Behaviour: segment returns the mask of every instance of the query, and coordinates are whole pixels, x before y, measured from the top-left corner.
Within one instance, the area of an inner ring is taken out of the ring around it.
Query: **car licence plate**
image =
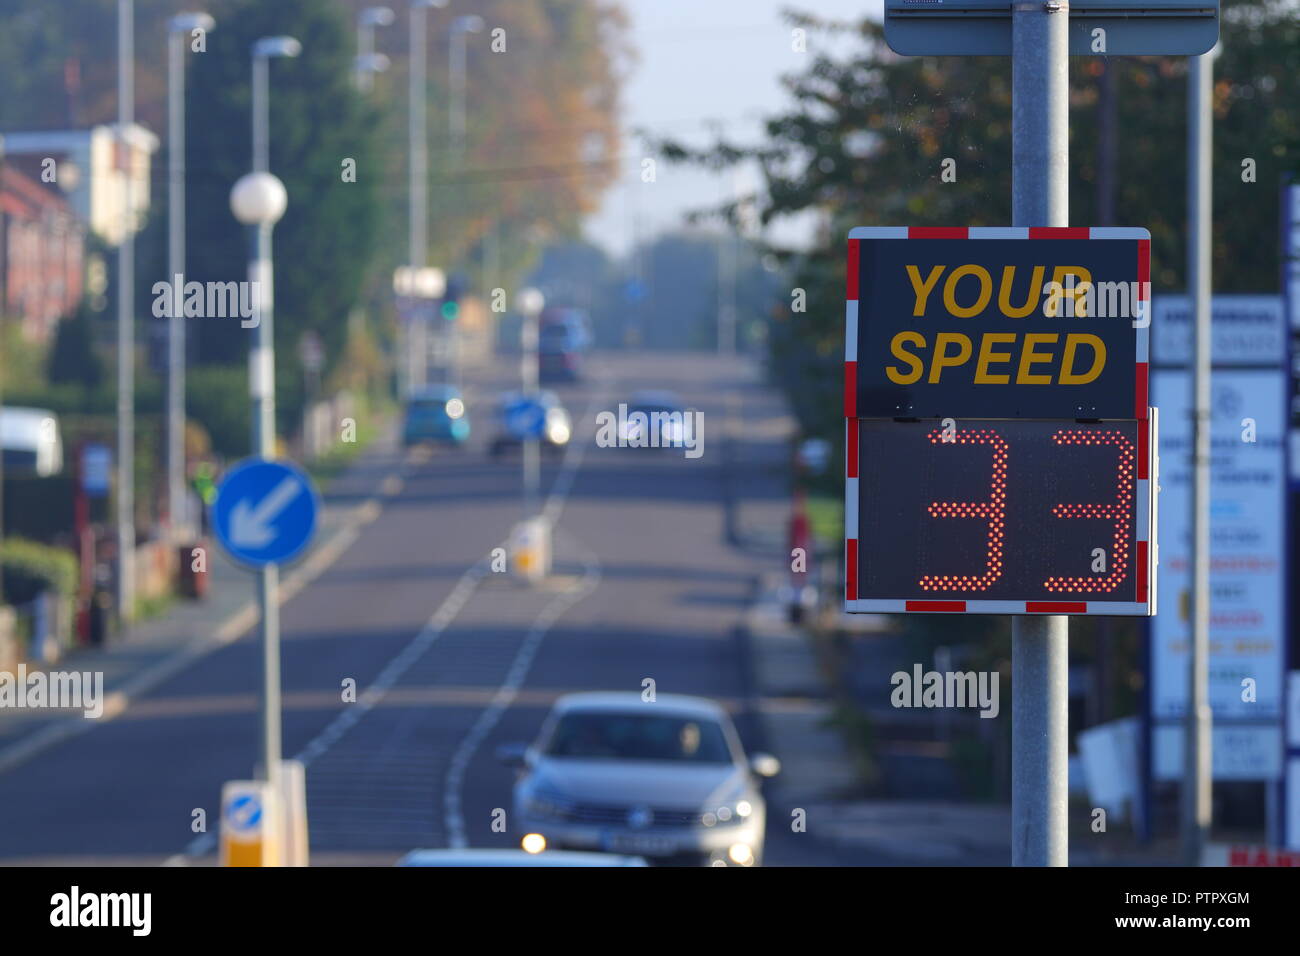
[[[642,855],[667,855],[673,853],[676,848],[675,841],[668,837],[656,835],[612,832],[604,834],[603,843],[606,851]]]

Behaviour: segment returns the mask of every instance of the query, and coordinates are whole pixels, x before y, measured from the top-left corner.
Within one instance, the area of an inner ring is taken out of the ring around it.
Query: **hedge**
[[[42,591],[52,590],[61,597],[75,596],[79,582],[79,572],[76,558],[71,552],[19,538],[0,539],[0,567],[3,571],[4,599],[11,604],[20,604],[31,600]]]

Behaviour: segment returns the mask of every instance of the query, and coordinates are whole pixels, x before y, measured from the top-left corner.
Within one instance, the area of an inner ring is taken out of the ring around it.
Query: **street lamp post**
[[[253,109],[253,171],[240,179],[231,190],[231,209],[236,218],[250,229],[249,279],[257,312],[256,337],[250,350],[249,381],[252,404],[252,454],[270,460],[276,453],[274,384],[275,378],[273,322],[274,304],[271,230],[287,208],[287,195],[282,182],[269,172],[268,63],[270,57],[298,57],[302,45],[291,36],[259,38],[252,47]],[[259,573],[259,596],[263,652],[263,691],[261,704],[262,744],[262,773],[275,792],[279,793],[281,754],[279,612],[279,570],[276,564],[266,564]]]
[[[250,241],[249,282],[254,291],[256,339],[250,351],[249,381],[253,406],[252,419],[253,454],[267,460],[275,456],[274,374],[272,261],[270,247],[271,230],[287,208],[287,194],[281,181],[269,172],[257,171],[245,175],[231,188],[230,203],[234,217],[249,229]],[[261,614],[263,654],[263,691],[261,705],[262,745],[262,771],[277,793],[281,760],[278,565],[271,563],[263,566],[259,573],[259,602]]]
[[[459,163],[464,145],[466,118],[466,38],[468,34],[481,32],[484,26],[483,18],[477,15],[467,15],[456,18],[451,24],[449,57],[450,87],[449,134],[454,157]]]
[[[261,37],[252,47],[252,106],[253,172],[264,172],[268,170],[269,162],[268,75],[268,60],[272,57],[297,57],[301,51],[301,45],[295,38],[288,36]]]
[[[181,301],[185,268],[185,77],[184,64],[185,38],[196,30],[209,31],[216,25],[212,17],[204,13],[178,15],[169,21],[168,52],[169,209],[168,216],[168,279],[181,287],[173,290],[168,339],[167,448],[167,501],[169,518],[174,541],[191,532],[190,517],[185,506],[185,351],[186,331],[184,310],[174,308]]]
[[[409,232],[408,265],[411,270],[423,269],[427,264],[428,174],[427,167],[427,9],[446,7],[447,0],[412,0],[410,5],[409,56],[409,167],[408,214]],[[425,383],[427,351],[424,320],[421,316],[408,316],[405,326],[405,370],[404,394]]]
[[[387,68],[388,62],[386,57],[377,56],[374,51],[374,31],[376,26],[390,26],[394,21],[394,12],[386,6],[372,6],[361,9],[357,18],[357,42],[358,54],[355,62],[356,82],[359,91],[367,93],[373,88],[373,74]]]
[[[133,0],[118,0],[118,130],[127,158],[123,178],[121,220],[122,229],[118,249],[117,356],[117,493],[116,526],[118,574],[116,579],[118,621],[125,625],[133,616],[135,531],[134,518],[134,238],[135,223],[133,189],[134,163],[129,130],[134,121],[134,14]]]

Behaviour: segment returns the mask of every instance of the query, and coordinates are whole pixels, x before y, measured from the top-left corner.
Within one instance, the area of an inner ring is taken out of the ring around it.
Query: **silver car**
[[[635,692],[575,693],[558,699],[533,746],[502,746],[497,756],[521,771],[515,786],[512,828],[525,846],[635,854],[659,863],[752,866],[762,863],[766,807],[756,779],[779,773],[779,761],[763,753],[746,760],[732,721],[718,703],[702,698],[664,694],[649,702]]]

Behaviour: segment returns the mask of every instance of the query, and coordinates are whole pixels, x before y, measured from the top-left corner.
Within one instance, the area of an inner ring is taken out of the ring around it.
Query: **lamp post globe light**
[[[413,270],[426,267],[428,222],[427,175],[428,150],[427,133],[427,13],[429,9],[445,8],[448,0],[411,0],[409,9],[408,169],[408,267]],[[402,325],[405,338],[402,349],[405,359],[399,365],[401,388],[403,395],[425,384],[427,349],[423,318],[412,317]]]
[[[168,220],[168,279],[183,288],[185,268],[185,85],[184,58],[187,37],[198,31],[208,32],[216,26],[211,15],[199,12],[178,14],[168,21],[168,145],[169,167]],[[166,430],[167,502],[168,519],[174,542],[193,532],[193,523],[186,507],[185,476],[185,353],[186,325],[182,309],[179,314],[169,315],[168,334],[167,420]]]
[[[287,208],[287,192],[281,180],[273,174],[266,172],[254,172],[243,175],[235,184],[231,191],[230,202],[232,213],[241,224],[252,226],[273,225],[282,217]]]

